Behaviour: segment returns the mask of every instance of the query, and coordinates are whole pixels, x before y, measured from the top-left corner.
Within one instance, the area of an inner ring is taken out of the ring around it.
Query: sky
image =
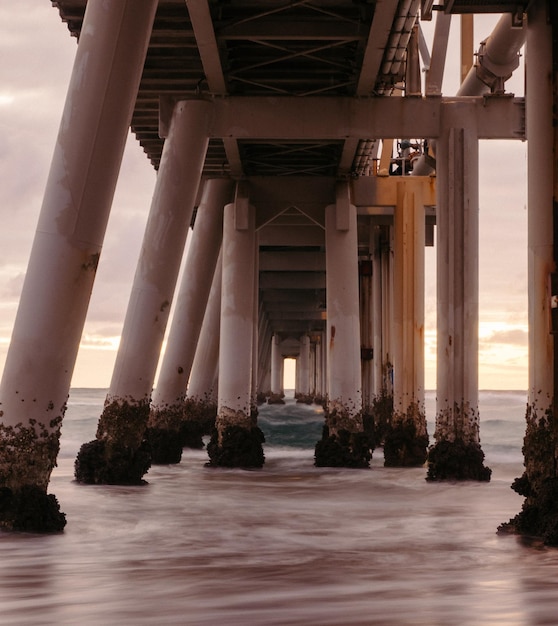
[[[0,370],[3,369],[56,138],[77,45],[49,0],[19,0],[15,2],[0,2],[0,276]],[[480,253],[479,384],[481,389],[527,389],[527,273],[526,144],[519,141],[481,141],[480,148]],[[155,172],[134,138],[129,136],[72,382],[73,387],[108,387],[155,184]],[[426,389],[435,389],[436,345],[435,248],[426,248],[426,304],[425,349]],[[456,93],[459,83],[459,19],[454,18],[442,95],[450,96]],[[497,16],[484,16],[475,20],[475,46],[489,34]],[[523,72],[521,66],[507,84],[507,90],[523,96]],[[423,24],[427,40],[433,24]]]

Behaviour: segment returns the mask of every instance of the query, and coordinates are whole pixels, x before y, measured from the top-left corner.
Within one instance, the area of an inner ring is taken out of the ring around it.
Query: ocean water
[[[52,477],[50,491],[57,496],[69,522],[63,533],[52,536],[0,534],[0,624],[35,626],[189,625],[202,626],[347,626],[351,625],[412,626],[530,626],[558,624],[558,551],[496,534],[497,526],[518,512],[523,500],[510,489],[511,481],[522,472],[521,446],[524,429],[525,394],[521,392],[481,392],[481,442],[493,475],[491,483],[427,483],[424,468],[384,468],[381,451],[375,451],[371,470],[321,469],[313,467],[313,447],[321,432],[322,414],[318,408],[289,402],[284,406],[267,406],[260,409],[260,425],[267,436],[265,468],[252,471],[205,468],[205,451],[185,451],[180,465],[152,467],[144,487],[86,486],[73,483],[73,461],[81,443],[93,439],[106,391],[73,389],[63,428],[59,463]],[[428,432],[433,433],[434,395],[427,397]]]

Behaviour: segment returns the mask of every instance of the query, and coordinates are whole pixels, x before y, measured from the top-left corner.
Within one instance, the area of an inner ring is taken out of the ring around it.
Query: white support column
[[[374,226],[372,252],[373,256],[372,265],[372,302],[373,342],[374,356],[373,360],[374,378],[373,387],[375,395],[378,396],[385,392],[385,388],[383,372],[383,352],[382,322],[383,312],[382,302],[384,295],[382,292],[382,261],[381,238],[381,226]]]
[[[259,365],[259,236],[256,231],[254,239],[254,255],[253,278],[253,329],[252,348],[251,387],[251,410],[257,415],[258,378]]]
[[[338,465],[354,467],[367,467],[370,459],[369,448],[363,433],[361,382],[358,262],[358,250],[356,208],[350,201],[347,186],[340,185],[336,204],[327,206],[325,210],[327,324],[328,366],[328,403],[326,420],[327,432],[322,441],[317,443],[315,456],[317,465]],[[337,449],[335,455],[331,453],[333,448]]]
[[[219,255],[215,270],[207,305],[197,346],[187,390],[187,396],[188,402],[193,402],[217,406],[217,389],[214,385],[215,373],[218,365],[220,334],[221,300],[222,278],[222,257]]]
[[[191,406],[185,407],[184,400],[211,287],[211,283],[222,241],[223,208],[231,199],[233,185],[231,179],[209,179],[205,184],[201,200],[197,210],[195,222],[182,279],[157,386],[154,392],[146,437],[150,444],[152,463],[157,464],[179,463],[183,447],[203,447],[201,437],[207,429],[202,425],[194,424],[192,419],[185,419],[184,412],[187,407],[192,414]]]
[[[168,336],[167,346],[163,359],[157,386],[153,394],[152,407],[155,411],[160,411],[181,409],[181,405],[185,396],[209,295],[222,240],[223,208],[231,200],[232,186],[230,179],[210,179],[205,183],[202,197],[196,215],[191,244],[188,251],[182,282],[177,297],[176,306]]]
[[[558,545],[558,503],[556,499],[558,476],[556,461],[558,457],[557,408],[558,355],[556,338],[558,330],[558,277],[557,272],[558,250],[557,232],[558,210],[558,172],[556,168],[558,149],[558,133],[556,128],[558,104],[558,16],[554,4],[539,0],[532,3],[528,15],[528,27],[525,56],[526,76],[526,132],[528,140],[528,260],[529,374],[526,419],[527,424],[523,447],[525,472],[522,477],[513,482],[513,489],[526,498],[521,512],[500,528],[506,531],[541,538],[548,545]]]
[[[211,434],[215,424],[217,408],[217,379],[220,327],[221,292],[222,278],[222,263],[220,254],[217,261],[207,305],[193,362],[187,390],[187,396],[181,413],[182,419],[179,442],[180,447],[200,448],[204,446],[202,436]]]
[[[268,403],[273,404],[284,403],[283,396],[283,384],[282,380],[283,372],[283,359],[280,346],[281,340],[280,335],[274,334],[272,338],[271,349],[271,394]]]
[[[437,230],[438,329],[437,334],[437,408],[435,438],[436,443],[429,453],[428,478],[432,480],[454,479],[490,480],[490,470],[483,465],[484,455],[480,447],[478,401],[478,290],[479,286],[478,265],[479,228],[478,179],[478,146],[473,105],[461,103],[445,107],[442,134],[437,145],[437,189],[438,193]]]
[[[259,403],[268,398],[271,392],[271,355],[272,337],[270,325],[262,303],[260,301],[258,326],[259,328],[259,368],[258,366]]]
[[[392,397],[393,391],[393,319],[392,315],[393,311],[393,270],[394,266],[393,257],[393,236],[394,230],[393,226],[386,227],[386,237],[385,246],[382,250],[382,346],[382,368],[383,386],[386,390],[387,396]]]
[[[328,397],[329,390],[328,389],[328,360],[327,337],[327,331],[321,331],[321,353],[322,357],[321,366],[321,382],[322,396],[325,403]]]
[[[323,354],[324,350],[323,341],[323,333],[320,332],[317,336],[317,341],[315,345],[315,357],[316,377],[315,402],[321,404],[324,400],[324,359]]]
[[[555,171],[558,148],[554,144],[555,140],[553,124],[558,118],[553,109],[558,103],[553,102],[552,83],[544,77],[552,74],[552,58],[551,31],[544,2],[539,1],[529,15],[529,25],[526,52],[528,90],[527,95],[526,119],[528,143],[528,255],[529,297],[528,301],[529,329],[529,420],[537,427],[547,411],[555,412],[556,394],[556,376],[555,333],[558,329],[551,327],[552,309],[557,307],[556,297],[558,292],[551,289],[552,275],[556,276],[556,247],[558,243],[554,239],[556,215],[553,215],[553,201],[558,200],[557,184]]]
[[[298,393],[299,399],[305,403],[310,393],[309,383],[310,375],[310,337],[306,334],[301,337],[300,344],[300,353],[298,362],[299,364]]]
[[[317,384],[317,367],[316,360],[317,356],[316,345],[315,341],[310,340],[310,355],[309,388],[309,400],[313,400],[316,394]]]
[[[254,305],[254,278],[256,233],[255,228],[255,209],[237,187],[236,201],[226,206],[224,215],[223,252],[223,270],[219,362],[219,379],[218,408],[216,424],[217,433],[208,447],[210,465],[236,467],[262,467],[264,460],[261,433],[251,412]]]
[[[139,6],[132,0],[117,3],[95,2],[88,3],[42,207],[0,390],[2,421],[0,446],[9,448],[8,465],[0,467],[1,485],[17,492],[22,486],[32,486],[45,493],[57,455],[59,432],[100,253],[157,4],[156,0],[147,0]],[[20,456],[15,442],[26,430],[36,442],[36,456],[27,443],[24,454]]]
[[[397,183],[397,201],[394,218],[394,273],[393,348],[394,381],[393,388],[393,414],[384,443],[385,466],[422,466],[426,459],[428,441],[424,403],[424,273],[425,215],[421,191],[421,182],[417,183],[411,176]]]
[[[97,462],[91,460],[91,450],[82,448],[76,462],[76,479],[82,482],[125,484],[139,482],[143,477],[136,475],[140,471],[147,472],[149,462],[138,464],[136,454],[145,454],[140,450],[149,414],[149,404],[157,366],[185,243],[208,143],[207,125],[211,104],[201,100],[179,101],[174,108],[169,135],[165,141],[158,176],[123,329],[120,345],[104,409],[97,429]],[[122,462],[122,454],[129,458],[129,469]]]
[[[360,305],[361,339],[361,355],[362,387],[363,405],[365,412],[369,412],[374,396],[374,321],[373,317],[374,313],[373,290],[373,262],[370,258],[359,261]]]

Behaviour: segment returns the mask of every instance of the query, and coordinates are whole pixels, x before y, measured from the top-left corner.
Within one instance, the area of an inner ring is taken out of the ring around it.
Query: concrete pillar
[[[166,463],[180,462],[183,442],[178,434],[182,429],[184,400],[210,290],[222,238],[222,221],[223,207],[231,200],[232,182],[228,179],[210,179],[205,184],[200,204],[197,210],[193,232],[168,338],[166,351],[163,358],[157,386],[153,394],[151,411],[146,435],[151,447],[152,463]]]
[[[254,301],[254,274],[256,234],[255,229],[255,209],[244,197],[237,193],[236,202],[225,206],[223,241],[223,270],[220,335],[218,409],[216,423],[217,431],[208,446],[210,465],[233,467],[261,467],[264,462],[262,443],[263,435],[257,426],[255,417],[252,413],[252,377]]]
[[[251,379],[251,411],[257,418],[258,410],[258,374],[260,365],[259,360],[259,251],[258,234],[257,231],[255,235],[254,248],[253,285],[253,319],[252,356]]]
[[[203,446],[202,436],[210,434],[214,428],[217,411],[217,395],[218,361],[220,337],[221,297],[222,273],[222,255],[220,254],[217,262],[206,309],[194,358],[187,390],[187,395],[183,410],[183,420],[181,430],[181,442],[184,447],[199,448]]]
[[[268,400],[268,404],[284,404],[283,395],[283,358],[281,352],[281,339],[278,334],[274,334],[272,338],[271,347],[271,394]]]
[[[206,127],[211,104],[200,100],[179,101],[174,109],[168,138],[165,142],[156,185],[123,329],[119,348],[109,390],[98,426],[96,440],[83,445],[77,457],[75,476],[80,483],[139,484],[150,465],[150,454],[144,442],[144,434],[148,419],[151,393],[166,326],[208,143]]]
[[[438,301],[437,324],[437,392],[435,442],[428,455],[428,480],[489,480],[491,471],[483,465],[484,455],[480,446],[478,400],[478,238],[478,147],[473,104],[452,104],[444,109],[443,131],[437,145],[437,295]]]
[[[374,226],[371,235],[372,265],[372,300],[373,346],[374,350],[373,365],[373,381],[374,394],[371,404],[370,412],[373,423],[375,444],[379,445],[384,441],[387,427],[391,420],[393,412],[392,358],[390,350],[391,329],[392,319],[391,315],[392,283],[390,279],[392,265],[390,240],[392,227]]]
[[[512,484],[513,489],[526,498],[520,513],[508,523],[501,526],[500,530],[542,538],[547,545],[558,545],[558,474],[556,463],[558,456],[557,402],[558,360],[556,334],[558,330],[558,282],[557,278],[558,244],[557,238],[558,176],[556,165],[558,158],[558,38],[558,13],[556,5],[539,0],[534,2],[528,14],[528,27],[525,56],[527,90],[526,95],[526,130],[528,141],[528,247],[529,381],[526,420],[527,424],[523,447],[525,473]]]
[[[393,415],[385,436],[384,447],[385,466],[422,466],[426,460],[428,440],[424,402],[424,276],[425,216],[420,184],[409,177],[397,184],[397,201],[394,218],[394,286],[393,335],[393,363],[394,367],[393,398]]]
[[[373,364],[373,388],[375,396],[380,394],[384,388],[383,379],[382,357],[383,353],[382,342],[382,277],[381,235],[380,226],[374,226],[373,230],[371,247],[372,251],[372,312],[371,314],[373,327],[372,330],[373,334],[372,343],[374,351]]]
[[[326,333],[327,332],[323,331],[320,333],[321,337],[321,374],[321,378],[322,400],[323,400],[322,405],[326,406],[327,401],[328,389],[328,359],[327,338]]]
[[[65,524],[65,519],[54,496],[45,494],[51,472],[56,463],[60,429],[80,340],[147,48],[157,2],[148,0],[139,6],[131,0],[113,3],[91,0],[87,7],[63,114],[9,351],[0,388],[0,487],[9,489],[10,499],[4,497],[0,525],[7,529],[38,531],[60,530]]]
[[[343,186],[338,189],[338,198],[336,204],[327,206],[325,211],[327,325],[328,367],[328,403],[326,413],[326,424],[322,440],[316,445],[315,456],[316,466],[368,467],[371,455],[368,442],[363,430],[361,387],[358,255],[356,207],[350,203],[347,189]]]
[[[271,393],[271,357],[272,335],[269,320],[263,308],[263,303],[260,303],[258,324],[259,332],[259,355],[258,360],[259,364],[258,373],[258,404],[265,402],[269,397]]]
[[[300,342],[300,352],[297,369],[299,373],[297,395],[297,401],[304,403],[308,402],[310,395],[310,337],[306,334],[301,337]]]
[[[373,305],[373,263],[371,259],[364,259],[359,262],[360,299],[361,365],[362,387],[363,406],[366,415],[370,412],[374,394],[374,323],[373,314],[374,310]]]
[[[324,400],[325,387],[324,382],[324,359],[323,354],[324,350],[323,343],[323,333],[317,333],[317,340],[315,344],[315,356],[316,378],[316,387],[314,395],[314,402],[318,404],[323,404]]]
[[[220,335],[221,299],[222,277],[222,255],[220,254],[216,266],[211,288],[193,363],[190,378],[187,389],[187,398],[202,401],[208,401],[216,406],[217,400],[217,389],[213,387],[215,372],[218,366]]]
[[[317,386],[316,375],[317,377],[317,370],[316,361],[317,355],[315,339],[310,338],[310,374],[309,393],[311,402],[315,398]]]

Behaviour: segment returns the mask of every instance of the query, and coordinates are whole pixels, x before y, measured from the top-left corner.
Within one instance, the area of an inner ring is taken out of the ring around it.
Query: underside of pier
[[[529,139],[530,225],[530,383],[525,476],[520,480],[527,507],[510,527],[517,532],[543,534],[558,544],[558,526],[539,520],[549,506],[556,519],[556,456],[554,311],[557,296],[554,207],[558,205],[555,164],[557,92],[556,10],[549,0],[437,0],[269,0],[121,0],[53,0],[53,4],[79,44],[17,319],[0,389],[0,526],[11,529],[62,530],[65,519],[47,488],[56,459],[61,424],[126,139],[130,127],[158,176],[110,387],[94,441],[84,443],[76,460],[76,479],[84,483],[141,485],[151,463],[179,463],[183,447],[207,445],[209,467],[257,468],[265,464],[264,441],[256,419],[261,402],[283,402],[283,359],[296,358],[296,399],[324,406],[323,436],[315,445],[315,466],[368,468],[374,448],[383,446],[386,466],[426,466],[428,480],[490,480],[479,438],[478,383],[478,142],[482,139]],[[436,427],[430,444],[424,405],[424,249],[437,246],[438,360]],[[493,33],[472,56],[462,52],[463,81],[458,93],[447,96],[441,89],[451,20],[460,20],[465,34],[474,13],[503,13]],[[506,93],[505,82],[516,68],[524,43],[534,59],[525,98]],[[45,508],[29,515],[27,502],[38,493]],[[427,45],[421,24],[435,22],[431,46]],[[540,79],[542,64],[553,78],[551,85]],[[177,280],[187,246],[182,283]]]

